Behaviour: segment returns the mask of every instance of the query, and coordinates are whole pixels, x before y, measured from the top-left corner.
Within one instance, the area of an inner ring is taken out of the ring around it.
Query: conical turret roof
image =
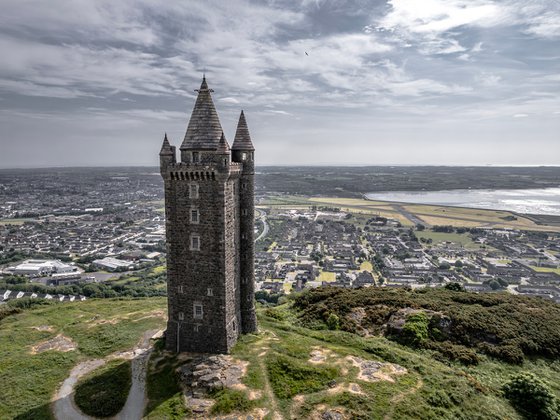
[[[253,151],[254,147],[251,140],[247,124],[243,110],[241,112],[238,124],[234,141],[232,146],[232,150],[248,150]]]
[[[186,149],[216,149],[219,143],[222,132],[223,131],[211,96],[212,91],[208,87],[205,77],[203,77],[202,83],[198,92],[198,96],[189,122],[184,140],[181,146],[181,150]]]
[[[230,152],[230,148],[228,143],[223,132],[222,133],[219,144],[217,150],[218,153],[228,153]]]
[[[167,154],[167,155],[175,153],[173,152],[173,148],[170,144],[167,137],[167,136],[166,132],[165,134],[160,154],[161,155]]]

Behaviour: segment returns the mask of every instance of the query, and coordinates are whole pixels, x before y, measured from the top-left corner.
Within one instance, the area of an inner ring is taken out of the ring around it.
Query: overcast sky
[[[202,75],[205,71],[227,139],[232,143],[238,114],[244,108],[257,152],[257,164],[343,164],[560,165],[560,0],[348,0],[190,1],[182,0],[0,0],[0,167],[155,165],[165,130],[173,145],[181,144]]]

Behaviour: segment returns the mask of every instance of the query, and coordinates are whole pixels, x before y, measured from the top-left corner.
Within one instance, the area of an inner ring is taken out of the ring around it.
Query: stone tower
[[[167,243],[168,319],[166,335],[166,348],[171,351],[184,352],[228,353],[241,333],[256,332],[257,326],[254,305],[254,150],[243,111],[240,117],[235,138],[231,150],[224,134],[205,77],[203,79],[183,143],[180,147],[180,162],[176,162],[176,151],[165,136],[160,154],[160,169],[165,185],[165,202]]]

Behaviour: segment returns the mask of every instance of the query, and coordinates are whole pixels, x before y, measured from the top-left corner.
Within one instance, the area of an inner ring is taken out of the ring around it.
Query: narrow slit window
[[[199,163],[200,161],[200,153],[198,152],[192,152],[192,159],[193,163]]]
[[[179,320],[182,321],[184,320],[184,314],[183,312],[179,312],[178,317]]]
[[[207,291],[207,295],[209,296],[213,296],[213,290],[212,288],[208,288]]]

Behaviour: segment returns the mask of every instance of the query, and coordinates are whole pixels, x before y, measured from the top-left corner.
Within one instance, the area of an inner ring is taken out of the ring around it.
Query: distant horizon
[[[333,164],[324,164],[256,164],[254,168],[283,167],[299,167],[303,168],[310,167],[332,167],[336,168],[381,167],[439,167],[462,168],[482,168],[486,167],[505,168],[560,168],[560,164],[521,165],[511,164],[448,164],[347,164]],[[159,169],[159,165],[142,165],[128,164],[126,165],[90,165],[78,166],[66,165],[15,167],[0,167],[0,171],[15,170],[29,170],[52,169],[83,169],[92,168],[96,169],[141,168]]]

